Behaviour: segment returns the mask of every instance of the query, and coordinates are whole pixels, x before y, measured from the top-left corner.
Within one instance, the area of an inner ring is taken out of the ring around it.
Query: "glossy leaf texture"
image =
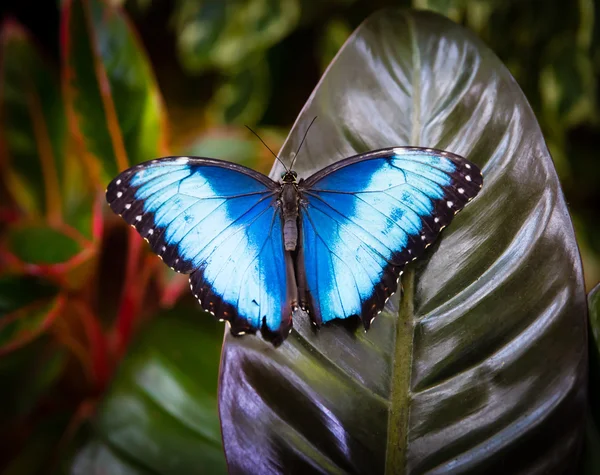
[[[94,420],[93,429],[95,436],[74,458],[71,468],[72,475],[90,475],[111,473],[169,475],[193,473],[226,473],[217,408],[217,393],[218,365],[222,340],[221,325],[206,314],[199,314],[197,306],[192,301],[190,305],[179,305],[170,311],[161,312],[139,336],[129,351],[102,403]]]
[[[110,6],[102,0],[67,0],[62,7],[61,34],[64,85],[71,114],[70,122],[92,158],[89,163],[99,182],[104,184],[130,165],[166,154],[166,131],[163,104],[149,62],[139,39],[121,10]]]
[[[61,189],[64,185],[64,163],[66,151],[66,123],[58,75],[49,62],[42,54],[27,31],[13,20],[6,20],[2,25],[0,41],[0,59],[1,63],[0,84],[0,149],[2,156],[0,160],[0,171],[3,183],[20,209],[30,216],[45,217],[52,223],[60,223],[63,215],[63,200]]]
[[[231,473],[440,473],[565,473],[575,465],[580,454],[586,398],[586,305],[581,266],[573,229],[552,161],[533,113],[518,85],[496,55],[465,29],[437,14],[393,9],[375,13],[354,32],[329,67],[300,114],[280,154],[289,163],[310,121],[318,115],[298,159],[296,169],[302,177],[345,157],[383,147],[410,145],[441,148],[464,156],[481,166],[485,182],[481,193],[456,218],[421,259],[408,267],[402,279],[404,293],[374,323],[367,333],[357,326],[329,325],[314,333],[307,318],[295,319],[292,335],[276,350],[256,337],[226,337],[221,369],[220,410],[226,455]],[[278,177],[282,169],[276,163],[270,177]]]

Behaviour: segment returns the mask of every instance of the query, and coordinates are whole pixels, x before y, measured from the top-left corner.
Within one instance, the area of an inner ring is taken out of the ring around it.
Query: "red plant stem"
[[[139,272],[139,264],[142,247],[142,239],[134,230],[130,230],[129,234],[128,249],[128,256],[126,266],[122,297],[115,324],[113,336],[113,341],[116,358],[120,358],[124,353],[131,338],[132,330],[139,311],[141,290],[139,282],[135,282]]]
[[[79,305],[78,308],[86,334],[90,344],[91,362],[91,372],[94,380],[93,382],[97,391],[103,391],[110,378],[111,373],[111,369],[108,357],[107,340],[103,332],[101,325],[96,317],[86,305]]]

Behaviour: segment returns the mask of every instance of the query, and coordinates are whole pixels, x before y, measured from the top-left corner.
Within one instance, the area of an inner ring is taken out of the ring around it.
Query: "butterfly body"
[[[297,222],[299,215],[299,195],[295,172],[293,173],[285,173],[282,178],[281,187],[280,202],[282,209],[282,214],[284,221],[284,244],[286,251],[295,251],[298,239],[298,231]]]
[[[296,171],[286,171],[278,183],[257,172],[233,163],[198,157],[168,157],[143,163],[124,171],[109,184],[106,196],[111,208],[148,240],[153,250],[174,270],[190,275],[190,288],[202,307],[220,319],[230,321],[232,334],[239,335],[260,331],[264,338],[278,345],[286,338],[292,327],[292,316],[305,312],[317,327],[332,320],[359,316],[366,330],[397,287],[400,275],[406,264],[420,256],[458,212],[478,193],[482,185],[480,170],[471,162],[450,152],[412,147],[396,147],[362,154],[337,162],[307,178],[298,180]]]

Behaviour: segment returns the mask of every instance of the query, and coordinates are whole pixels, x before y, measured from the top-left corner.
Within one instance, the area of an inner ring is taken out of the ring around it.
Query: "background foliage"
[[[267,173],[273,161],[267,150],[242,127],[252,125],[274,150],[279,148],[294,120],[327,65],[354,28],[372,12],[384,6],[408,6],[431,9],[469,27],[494,50],[511,71],[533,107],[553,156],[576,228],[588,291],[600,278],[600,182],[598,102],[600,63],[600,3],[593,0],[534,2],[508,2],[493,0],[325,0],[170,0],[83,0],[38,2],[25,0],[5,2],[0,44],[0,377],[8,389],[0,394],[0,468],[11,474],[48,472],[48,467],[85,474],[110,464],[125,473],[178,473],[178,467],[210,464],[213,473],[225,470],[216,410],[216,378],[223,327],[201,314],[187,294],[187,281],[166,271],[119,219],[106,210],[102,191],[107,179],[127,165],[167,153],[204,155],[233,160]],[[198,375],[192,380],[170,376],[190,373]],[[170,456],[176,446],[179,460]]]

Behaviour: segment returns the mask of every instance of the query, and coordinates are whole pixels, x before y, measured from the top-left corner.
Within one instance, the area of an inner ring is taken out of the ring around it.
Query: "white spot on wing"
[[[471,166],[469,164],[465,164],[465,166],[467,169],[471,169]]]
[[[119,179],[116,181],[116,185],[120,185],[122,181],[123,180]]]
[[[131,208],[131,204],[129,203],[128,202],[125,206],[125,209],[129,209]]]
[[[458,191],[461,195],[462,194],[464,193],[464,189],[462,188],[458,188],[457,192]]]
[[[117,192],[116,196],[118,197],[116,198],[121,198],[123,194],[120,190],[119,192]]]
[[[151,227],[148,231],[148,235],[152,235],[154,232],[154,231]]]
[[[466,175],[465,177],[466,181],[470,181],[469,182],[471,181],[471,177],[470,175]]]
[[[447,205],[449,209],[450,208],[453,206],[453,202],[451,201],[447,201]]]
[[[137,215],[139,216],[135,216],[137,217],[135,218],[138,222],[142,220],[142,216],[141,215]]]

